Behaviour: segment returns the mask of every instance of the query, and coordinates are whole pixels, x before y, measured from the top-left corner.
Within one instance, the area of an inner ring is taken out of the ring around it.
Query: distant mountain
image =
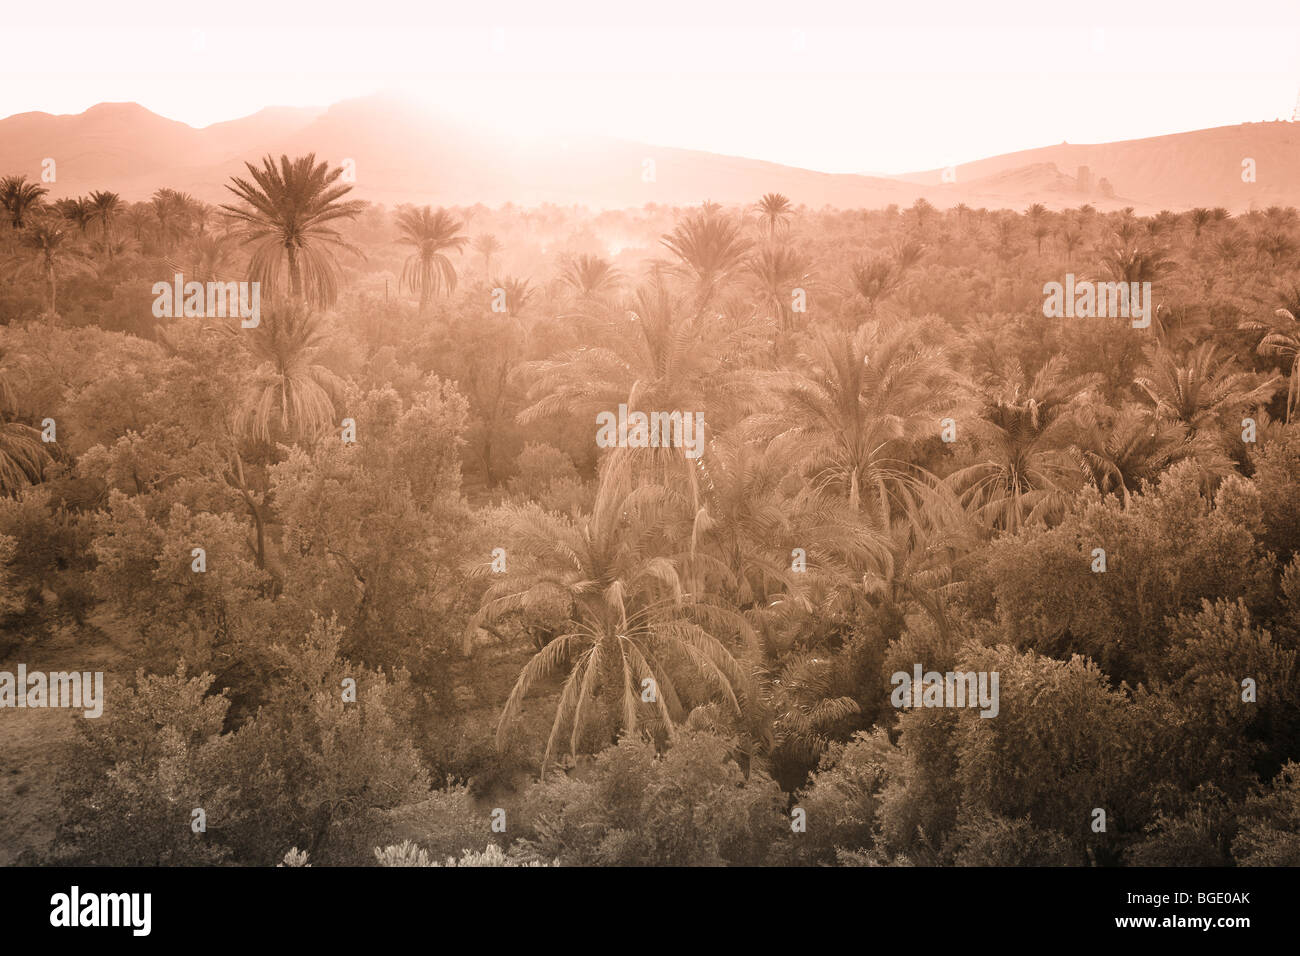
[[[1300,205],[1300,166],[1290,159],[1300,154],[1300,125],[1282,123],[1253,124],[1109,144],[1053,146],[990,158],[959,166],[893,177],[823,173],[749,159],[591,136],[516,140],[455,121],[399,99],[381,95],[342,102],[325,109],[269,108],[243,118],[198,129],[159,116],[134,103],[104,103],[76,115],[19,114],[0,121],[0,174],[25,173],[36,179],[46,156],[57,161],[57,182],[50,187],[54,198],[108,188],[133,201],[165,185],[214,202],[230,198],[223,184],[261,156],[312,152],[334,163],[354,160],[357,197],[387,204],[551,203],[611,207],[702,202],[747,203],[770,191],[783,192],[799,205],[849,208],[909,205],[922,196],[937,206],[1023,207],[1038,201],[1054,209],[1090,202],[1102,209],[1131,205],[1142,211],[1221,205],[1239,211],[1254,205]],[[1257,183],[1241,182],[1242,159],[1256,160]]]
[[[1068,206],[1084,202],[1107,203],[1101,180],[1105,180],[1122,205],[1133,205],[1141,211],[1222,206],[1236,212],[1276,205],[1300,206],[1300,123],[1266,121],[1142,139],[1090,145],[1062,144],[993,157],[955,167],[956,185],[989,192],[1000,181],[1003,191],[1018,192],[1008,179],[1031,169],[1052,167],[1073,184],[1061,198]],[[941,183],[944,171],[938,169],[896,177],[917,185]],[[1243,182],[1244,161],[1254,160],[1255,182]],[[1043,190],[1038,200],[1029,199],[1036,189],[1026,190],[1022,200],[1049,202],[1045,197],[1065,187]]]

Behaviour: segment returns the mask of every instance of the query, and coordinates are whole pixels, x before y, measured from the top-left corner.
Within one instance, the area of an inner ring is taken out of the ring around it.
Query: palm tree
[[[747,439],[740,429],[733,429],[711,442],[707,455],[700,460],[699,502],[690,530],[690,553],[701,580],[693,581],[691,589],[719,594],[744,613],[756,631],[765,635],[773,626],[802,610],[810,610],[805,583],[811,575],[839,585],[851,584],[851,568],[870,562],[883,563],[887,552],[883,536],[855,521],[845,503],[806,485],[793,490],[786,486],[792,463],[773,448]],[[805,569],[795,572],[791,558],[795,548],[803,548]]]
[[[241,205],[221,205],[243,227],[242,240],[255,244],[249,264],[253,280],[262,283],[264,294],[274,295],[280,284],[281,267],[287,264],[289,293],[294,298],[305,298],[308,303],[329,306],[336,302],[338,291],[338,268],[332,253],[336,248],[361,255],[330,223],[343,219],[354,219],[366,205],[362,201],[342,199],[353,187],[336,183],[343,171],[341,167],[331,170],[327,162],[316,163],[314,153],[291,160],[283,154],[278,167],[270,155],[264,158],[261,168],[245,163],[252,180],[235,177],[227,188],[241,200]]]
[[[754,416],[747,425],[758,434],[772,437],[820,487],[836,488],[856,514],[862,511],[864,495],[874,495],[873,516],[877,524],[887,523],[891,510],[890,499],[915,481],[915,470],[901,458],[912,440],[936,428],[935,412],[948,400],[944,387],[949,377],[939,348],[922,343],[918,326],[867,322],[855,331],[820,332],[812,337],[798,369],[778,371],[768,376],[773,410]]]
[[[122,200],[118,194],[106,191],[95,191],[90,194],[89,203],[93,219],[101,224],[102,240],[110,260],[113,260],[112,227],[114,218],[121,213],[123,206]]]
[[[785,224],[789,219],[793,211],[792,205],[789,199],[781,193],[765,193],[756,206],[760,220],[766,223],[769,238],[774,240],[778,226]]]
[[[503,295],[506,314],[513,318],[517,316],[534,294],[534,290],[530,288],[529,280],[507,276],[503,278],[496,278],[492,280],[492,287]]]
[[[1274,313],[1274,321],[1270,323],[1253,320],[1243,321],[1239,327],[1250,331],[1265,332],[1257,347],[1258,355],[1275,356],[1291,361],[1285,421],[1289,423],[1300,398],[1300,361],[1296,360],[1300,352],[1300,328],[1293,310],[1279,307]],[[1289,296],[1294,299],[1300,298],[1299,289]]]
[[[1066,359],[1059,354],[1048,361],[1029,383],[1020,367],[1012,362],[1012,373],[1005,377],[1001,386],[984,389],[979,414],[969,429],[982,460],[954,472],[947,481],[988,527],[1014,533],[1026,524],[1046,518],[1062,509],[1065,493],[1077,485],[1078,473],[1070,449],[1076,436],[1076,409],[1096,383],[1096,377],[1072,377],[1064,374]]]
[[[694,410],[719,407],[739,386],[736,375],[728,373],[727,367],[754,339],[746,330],[727,331],[690,308],[661,281],[640,286],[624,310],[617,310],[607,321],[599,345],[574,349],[556,358],[524,365],[519,372],[533,380],[528,394],[532,403],[519,414],[519,423],[528,424],[555,414],[575,415],[588,420],[595,414],[627,403],[630,408]]]
[[[431,298],[444,288],[449,294],[455,291],[457,280],[456,271],[444,250],[460,251],[469,238],[458,234],[463,225],[442,207],[435,212],[428,205],[401,211],[396,219],[402,234],[401,241],[415,247],[415,251],[405,261],[399,283],[399,291],[404,286],[414,290],[418,288],[420,296],[419,314],[423,315]]]
[[[42,198],[49,191],[35,183],[28,183],[25,176],[10,176],[0,179],[0,205],[9,219],[12,230],[16,231],[25,227],[27,215],[41,204]]]
[[[502,245],[493,235],[484,233],[476,237],[473,243],[473,249],[482,256],[484,261],[484,275],[490,275],[492,258],[502,250]]]
[[[128,207],[123,215],[123,221],[137,244],[143,246],[145,229],[150,221],[150,205],[143,203],[134,203]]]
[[[1062,243],[1065,249],[1067,267],[1070,265],[1073,254],[1083,243],[1083,236],[1081,232],[1077,227],[1068,226],[1063,228],[1060,234]]]
[[[195,238],[189,246],[190,275],[198,282],[226,281],[225,271],[231,262],[231,240],[226,236],[204,233]]]
[[[775,718],[773,730],[775,741],[771,757],[779,765],[792,762],[802,771],[815,768],[822,754],[836,738],[835,731],[847,734],[846,720],[860,713],[861,709],[854,697],[842,692],[849,689],[830,655],[806,651],[799,651],[783,659],[779,671],[767,682]]]
[[[788,246],[768,244],[746,261],[746,269],[760,288],[764,302],[771,308],[775,315],[778,331],[787,332],[793,324],[792,297],[793,290],[808,285],[809,259]]]
[[[1215,438],[1218,424],[1229,414],[1243,408],[1266,403],[1277,389],[1280,379],[1274,375],[1261,383],[1254,373],[1238,370],[1228,361],[1219,361],[1215,343],[1206,342],[1194,348],[1184,359],[1162,345],[1148,350],[1148,363],[1133,383],[1153,402],[1157,414],[1184,425],[1192,437],[1202,433]]]
[[[742,614],[687,589],[672,554],[674,515],[681,505],[665,487],[635,484],[613,461],[605,466],[591,516],[569,518],[535,509],[511,508],[508,513],[509,538],[512,542],[512,568],[488,589],[473,624],[493,626],[513,616],[563,615],[562,631],[543,646],[521,671],[498,722],[497,743],[502,748],[527,694],[539,680],[568,668],[542,763],[543,774],[568,731],[568,750],[575,755],[597,740],[612,742],[618,732],[629,734],[652,728],[670,740],[692,704],[718,700],[739,720],[756,711],[759,699],[751,673],[735,657],[731,647],[755,648],[755,639]]]
[[[49,285],[48,315],[56,315],[57,280],[60,273],[88,271],[89,265],[85,256],[68,242],[68,234],[51,220],[41,220],[33,223],[20,234],[18,245],[20,258],[25,260],[19,271],[34,271]]]
[[[82,235],[86,235],[89,225],[95,220],[95,213],[92,204],[84,197],[60,199],[55,205],[57,212],[67,221],[77,225]]]
[[[6,355],[0,350],[0,495],[10,496],[26,485],[38,483],[41,479],[49,456],[41,439],[40,431],[22,423],[8,420],[15,405],[15,390],[5,361]]]
[[[1166,258],[1162,251],[1126,242],[1122,242],[1112,246],[1110,250],[1101,256],[1101,263],[1105,271],[1113,281],[1128,283],[1152,282],[1164,275],[1172,266],[1172,262]]]
[[[159,226],[159,238],[164,256],[169,255],[171,250],[173,241],[179,233],[179,223],[186,217],[187,204],[184,196],[172,189],[159,188],[150,199],[150,205]]]
[[[1178,424],[1158,416],[1149,408],[1131,404],[1123,408],[1109,427],[1100,427],[1095,419],[1088,422],[1078,443],[1073,447],[1072,452],[1085,480],[1103,495],[1115,494],[1127,505],[1132,494],[1140,489],[1143,482],[1155,483],[1161,473],[1174,464],[1187,458],[1195,458],[1208,465],[1229,464],[1203,442],[1186,440],[1185,430]]]
[[[900,288],[905,278],[904,271],[894,259],[885,256],[877,255],[865,261],[859,261],[850,266],[849,281],[851,293],[861,298],[867,305],[866,315],[870,318],[874,317],[878,304]]]
[[[1037,254],[1041,257],[1042,249],[1042,240],[1051,232],[1047,222],[1048,210],[1042,203],[1034,203],[1026,210],[1026,216],[1030,226],[1030,232],[1035,237],[1037,244]]]
[[[566,261],[559,275],[560,281],[571,288],[577,295],[585,299],[597,298],[616,289],[624,276],[607,260],[598,256],[582,254]]]
[[[1189,214],[1189,220],[1193,226],[1195,239],[1199,240],[1203,229],[1213,221],[1213,215],[1210,209],[1202,207],[1198,207],[1191,210]]]
[[[312,439],[335,424],[333,396],[341,392],[342,382],[331,370],[316,361],[325,337],[317,319],[301,300],[292,300],[269,308],[254,329],[226,327],[248,350],[256,371],[243,396],[236,417],[236,430],[262,442]]]
[[[663,235],[661,243],[678,257],[682,268],[696,282],[697,300],[701,308],[711,299],[718,287],[742,266],[752,243],[743,237],[740,225],[732,218],[723,214],[714,206],[687,216],[678,223],[671,234]]]

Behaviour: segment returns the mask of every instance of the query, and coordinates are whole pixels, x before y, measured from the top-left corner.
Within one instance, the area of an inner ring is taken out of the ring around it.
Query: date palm
[[[805,585],[811,575],[831,586],[852,584],[854,567],[886,559],[885,538],[854,520],[845,502],[806,485],[791,487],[787,481],[793,462],[782,458],[774,448],[746,439],[742,429],[732,429],[710,443],[708,454],[700,460],[699,503],[690,529],[691,557],[705,559],[694,570],[704,578],[692,588],[719,594],[745,614],[756,631],[765,634],[792,614],[810,608]],[[804,568],[796,572],[792,559],[795,548],[802,549]]]
[[[506,314],[512,318],[516,317],[533,297],[535,291],[530,286],[529,280],[516,278],[511,276],[506,276],[492,279],[493,294],[502,298]]]
[[[187,196],[169,188],[159,188],[150,199],[150,207],[159,228],[159,240],[164,257],[170,254],[174,242],[181,234],[183,225],[188,213]]]
[[[502,245],[493,235],[484,233],[476,237],[473,243],[473,250],[483,257],[485,277],[491,273],[492,258],[502,251]]]
[[[1131,495],[1141,489],[1143,481],[1154,483],[1162,472],[1175,463],[1190,458],[1198,459],[1204,465],[1231,464],[1203,442],[1186,440],[1185,430],[1176,423],[1160,417],[1148,408],[1131,404],[1121,410],[1108,427],[1101,427],[1092,416],[1072,452],[1085,481],[1104,495],[1115,495],[1127,505]]]
[[[779,193],[772,192],[763,195],[756,207],[760,220],[766,224],[769,238],[774,241],[778,227],[787,223],[793,211],[792,204],[787,197]]]
[[[1280,378],[1271,377],[1261,382],[1256,374],[1235,368],[1230,362],[1221,360],[1214,344],[1207,342],[1196,347],[1185,357],[1159,345],[1148,352],[1148,362],[1133,383],[1151,400],[1158,415],[1185,425],[1191,437],[1204,433],[1208,438],[1215,435],[1218,424],[1232,412],[1266,403],[1277,390]]]
[[[1152,282],[1163,276],[1174,265],[1160,250],[1124,241],[1113,246],[1099,258],[1103,269],[1112,281],[1129,283],[1140,282]]]
[[[754,634],[740,613],[686,588],[672,553],[675,523],[681,506],[664,487],[637,484],[613,462],[604,469],[591,515],[570,518],[536,509],[515,508],[508,513],[511,567],[488,588],[473,624],[496,626],[512,618],[543,617],[560,621],[559,630],[523,668],[502,711],[497,730],[498,747],[503,747],[531,688],[551,674],[566,672],[542,763],[543,773],[568,735],[568,751],[574,754],[612,741],[618,732],[634,734],[652,725],[670,739],[692,705],[717,700],[739,720],[759,707],[755,683],[748,668],[734,655],[741,647],[755,648]]]
[[[415,250],[405,261],[399,282],[399,291],[403,286],[418,291],[420,298],[419,312],[422,316],[433,296],[445,289],[448,294],[454,292],[457,282],[456,271],[446,252],[453,251],[459,252],[468,241],[468,237],[459,234],[463,225],[443,208],[434,211],[427,205],[417,209],[405,209],[398,214],[397,221],[401,234],[401,242],[414,246]]]
[[[746,426],[759,435],[773,438],[779,450],[800,463],[800,469],[821,488],[835,489],[857,514],[866,510],[877,526],[888,524],[892,500],[915,480],[915,470],[904,458],[912,440],[937,429],[936,413],[948,400],[945,387],[950,377],[940,348],[925,341],[933,335],[914,324],[867,322],[853,332],[839,330],[814,334],[801,357],[799,368],[771,373],[767,378],[772,409],[752,417]]]
[[[1257,347],[1257,353],[1266,356],[1275,356],[1290,362],[1290,368],[1285,421],[1289,423],[1300,398],[1300,362],[1296,361],[1300,353],[1300,326],[1293,311],[1288,308],[1279,308],[1274,313],[1274,319],[1271,323],[1252,320],[1244,321],[1239,327],[1252,331],[1264,333]],[[1293,293],[1292,298],[1300,298]]]
[[[904,279],[904,272],[896,261],[887,256],[877,255],[867,260],[854,263],[849,270],[849,293],[858,297],[867,305],[866,316],[874,317],[878,304],[900,288]]]
[[[744,238],[740,224],[712,205],[688,215],[677,224],[672,233],[663,236],[659,242],[680,259],[680,269],[695,281],[698,302],[701,307],[711,299],[722,284],[741,268],[752,243]]]
[[[980,460],[953,473],[947,481],[987,527],[1012,533],[1029,524],[1050,517],[1062,508],[1065,494],[1077,487],[1079,475],[1071,450],[1078,433],[1076,413],[1098,377],[1072,377],[1065,374],[1065,357],[1058,355],[1049,360],[1029,382],[1017,365],[1000,386],[983,388],[978,414],[967,427]]]
[[[1198,207],[1191,210],[1188,215],[1189,220],[1193,227],[1194,233],[1194,239],[1199,240],[1203,229],[1213,221],[1213,214],[1210,209],[1202,207]]]
[[[86,235],[90,224],[94,222],[95,214],[92,204],[84,197],[60,199],[55,205],[55,209],[67,222],[77,225],[82,235]]]
[[[48,312],[51,316],[56,314],[58,277],[63,275],[89,271],[90,265],[84,254],[74,246],[65,230],[52,219],[43,219],[32,223],[20,234],[18,242],[19,273],[34,273],[47,283],[49,291]]]
[[[793,291],[797,288],[804,288],[808,283],[809,259],[786,245],[766,245],[747,261],[746,269],[761,291],[764,303],[768,305],[775,317],[778,331],[788,332],[793,324]]]
[[[11,176],[0,179],[0,204],[9,220],[12,230],[16,231],[24,228],[28,215],[37,208],[48,191],[38,184],[27,182],[25,176]]]
[[[559,275],[560,281],[571,288],[579,297],[586,299],[598,298],[617,289],[623,278],[622,273],[603,257],[583,254],[572,258],[566,261]]]
[[[110,262],[114,256],[114,250],[112,238],[112,229],[114,221],[123,211],[123,202],[118,194],[107,191],[93,191],[89,197],[89,205],[91,210],[92,220],[100,223],[102,240]]]
[[[596,344],[571,350],[551,359],[527,364],[519,372],[531,379],[530,405],[517,416],[521,424],[529,424],[551,415],[566,414],[589,420],[598,412],[616,409],[621,402],[633,408],[692,411],[718,407],[739,391],[738,377],[727,369],[756,340],[751,328],[724,329],[688,307],[686,302],[660,281],[641,285],[623,310],[610,308]]]
[[[1083,244],[1083,236],[1081,232],[1077,227],[1071,226],[1067,226],[1061,230],[1060,234],[1061,242],[1065,250],[1067,268],[1070,264],[1074,253]]]
[[[228,327],[232,335],[247,348],[255,371],[240,402],[235,425],[239,432],[262,442],[311,440],[336,424],[333,398],[342,391],[342,381],[328,368],[316,361],[325,339],[320,323],[301,300],[291,300],[266,309],[258,326],[251,329]]]
[[[221,205],[242,227],[241,239],[254,245],[249,264],[252,280],[261,282],[264,295],[275,295],[283,285],[282,270],[287,268],[289,296],[316,305],[331,306],[338,296],[338,267],[334,257],[336,249],[361,255],[331,224],[343,219],[355,219],[366,205],[359,200],[343,200],[353,187],[338,182],[343,168],[330,169],[328,162],[317,163],[313,153],[292,160],[283,154],[278,165],[270,155],[265,157],[260,168],[245,162],[250,178],[233,177],[227,188],[241,203]]]
[[[0,495],[10,496],[23,487],[41,480],[45,466],[50,457],[42,440],[40,431],[22,423],[9,420],[15,405],[15,391],[5,353],[0,350]]]

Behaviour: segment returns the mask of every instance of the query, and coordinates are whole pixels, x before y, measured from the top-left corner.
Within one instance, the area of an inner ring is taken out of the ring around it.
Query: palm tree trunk
[[[302,294],[302,282],[300,269],[295,248],[292,246],[286,246],[288,261],[290,284],[290,293],[293,298],[301,298]]]

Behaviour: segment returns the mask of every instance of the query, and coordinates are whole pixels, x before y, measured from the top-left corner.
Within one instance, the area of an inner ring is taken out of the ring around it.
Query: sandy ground
[[[53,838],[58,816],[57,776],[60,766],[67,758],[67,745],[76,738],[75,722],[85,719],[80,712],[61,708],[39,709],[4,708],[0,710],[0,866],[12,865],[23,851],[46,847]],[[15,672],[19,663],[25,663],[29,671],[104,671],[106,686],[118,683],[123,654],[104,638],[88,645],[85,631],[75,637],[73,630],[65,630],[48,643],[18,651],[15,659],[0,662],[0,670]]]

